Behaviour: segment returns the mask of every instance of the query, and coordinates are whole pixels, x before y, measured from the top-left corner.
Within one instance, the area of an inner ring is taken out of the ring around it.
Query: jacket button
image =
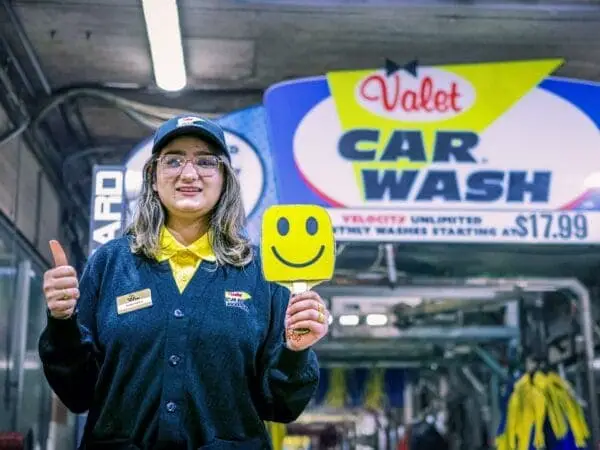
[[[185,315],[184,314],[180,309],[175,309],[174,312],[174,316],[177,318],[181,318]]]
[[[171,355],[169,358],[169,362],[171,366],[175,366],[179,363],[180,359],[179,356],[175,355]]]
[[[177,408],[176,404],[173,402],[169,402],[166,404],[166,408],[168,412],[174,412]]]

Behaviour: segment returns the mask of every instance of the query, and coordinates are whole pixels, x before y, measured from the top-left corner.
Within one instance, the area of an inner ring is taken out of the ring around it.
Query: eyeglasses
[[[179,174],[187,163],[191,162],[199,175],[204,177],[213,176],[217,171],[222,161],[219,157],[212,155],[198,155],[191,158],[187,158],[182,155],[172,154],[168,154],[162,156],[158,159],[159,163],[166,174],[175,176]]]

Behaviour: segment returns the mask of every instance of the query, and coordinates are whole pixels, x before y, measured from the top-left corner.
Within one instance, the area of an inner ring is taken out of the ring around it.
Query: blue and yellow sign
[[[388,74],[384,69],[334,72],[321,77],[284,82],[269,88],[264,98],[280,203],[310,203],[328,208],[338,240],[538,243],[581,243],[600,242],[600,105],[600,84],[550,77],[563,60],[547,60],[418,67],[415,73],[401,70]]]

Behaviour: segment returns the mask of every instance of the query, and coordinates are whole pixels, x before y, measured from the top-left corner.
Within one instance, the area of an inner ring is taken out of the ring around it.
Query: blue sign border
[[[303,203],[316,204],[327,207],[339,206],[333,200],[329,201],[321,194],[314,192],[303,179],[295,164],[293,153],[293,141],[295,133],[300,123],[311,109],[331,95],[326,76],[318,76],[282,82],[269,87],[264,94],[264,103],[268,118],[269,136],[275,165],[278,169],[275,174],[280,203]],[[540,83],[539,87],[561,97],[579,109],[600,128],[600,83],[589,81],[557,77],[549,77]]]

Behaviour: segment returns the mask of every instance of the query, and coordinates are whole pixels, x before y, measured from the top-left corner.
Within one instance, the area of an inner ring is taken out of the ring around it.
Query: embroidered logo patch
[[[250,294],[246,292],[242,291],[225,291],[225,305],[228,307],[234,307],[242,309],[245,311],[249,311],[246,302],[252,298]]]
[[[201,118],[193,116],[189,116],[187,117],[179,118],[177,123],[177,127],[186,126],[202,120]]]

